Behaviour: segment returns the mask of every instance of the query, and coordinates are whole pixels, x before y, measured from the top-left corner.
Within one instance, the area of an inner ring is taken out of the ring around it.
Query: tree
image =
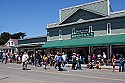
[[[22,32],[11,34],[8,32],[3,32],[2,34],[1,32],[0,39],[0,45],[2,45],[6,43],[10,38],[15,39],[23,39],[26,35],[26,34]]]
[[[0,36],[0,47],[2,44],[3,46],[5,42],[4,41]]]
[[[1,32],[1,39],[5,42],[6,42],[11,38],[11,34],[7,32],[3,32],[2,34]]]
[[[11,38],[16,39],[22,39],[27,35],[25,33],[19,32],[20,33],[15,33],[11,35]]]
[[[20,34],[21,39],[24,39],[25,36],[28,36],[24,33],[20,32],[19,34]]]

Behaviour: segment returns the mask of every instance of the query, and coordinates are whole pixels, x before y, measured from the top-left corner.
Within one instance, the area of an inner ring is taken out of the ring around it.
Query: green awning
[[[71,47],[75,47],[90,46],[98,46],[109,45],[124,44],[125,44],[125,34],[121,35],[114,35],[100,36],[96,37],[86,38],[77,39],[63,40],[51,41],[44,43],[46,44],[41,47],[43,48],[62,48]]]

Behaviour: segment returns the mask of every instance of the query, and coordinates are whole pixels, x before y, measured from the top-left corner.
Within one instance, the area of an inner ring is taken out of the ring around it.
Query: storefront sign
[[[76,32],[70,36],[72,37],[70,38],[77,38],[90,37],[94,37],[94,32],[89,32],[89,30],[87,29],[83,29],[85,30],[76,30]]]

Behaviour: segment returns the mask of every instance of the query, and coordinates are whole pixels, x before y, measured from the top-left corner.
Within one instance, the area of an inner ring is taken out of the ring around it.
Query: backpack
[[[58,62],[62,62],[62,57],[60,55],[58,58]]]

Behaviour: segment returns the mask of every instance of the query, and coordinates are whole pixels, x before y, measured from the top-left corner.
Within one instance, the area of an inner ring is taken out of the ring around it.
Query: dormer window
[[[11,43],[12,47],[14,44],[12,41]]]
[[[50,40],[49,36],[49,32],[47,32],[47,40]]]
[[[59,30],[59,40],[62,40],[62,30]]]
[[[74,27],[72,30],[72,34],[75,34],[76,32]]]
[[[107,23],[107,35],[111,34],[111,23]]]
[[[92,31],[92,26],[89,26],[89,33],[93,32]]]
[[[10,42],[8,42],[8,46],[10,46]]]

